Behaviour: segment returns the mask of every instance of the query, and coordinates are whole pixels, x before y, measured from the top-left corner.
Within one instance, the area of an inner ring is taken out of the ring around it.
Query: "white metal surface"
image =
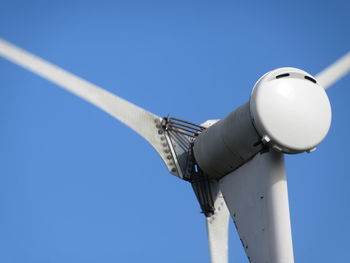
[[[324,89],[316,83],[308,73],[294,68],[282,68],[270,72],[257,82],[251,94],[250,104],[251,114],[256,128],[264,141],[277,150],[287,153],[294,153],[312,150],[322,141],[328,132],[331,122],[331,109],[328,97]]]
[[[294,263],[289,210],[287,184],[285,174],[283,154],[270,150],[270,152],[256,155],[252,160],[233,172],[224,177],[220,181],[220,187],[231,215],[234,221],[246,253],[251,263]]]
[[[207,231],[209,244],[209,248],[211,263],[228,263],[228,241],[229,219],[230,215],[228,209],[224,200],[218,184],[216,181],[211,182],[212,192],[214,197],[214,201],[215,213],[211,216],[206,218]]]
[[[249,107],[249,103],[245,103],[208,128],[196,137],[193,147],[193,153],[197,163],[204,172],[212,179],[218,179],[233,171],[250,159],[264,147],[260,142],[261,138],[254,127],[252,121]]]
[[[350,52],[349,52],[336,61],[317,75],[316,74],[316,78],[325,89],[326,89],[350,72]]]
[[[164,134],[159,134],[161,118],[103,89],[60,68],[36,56],[25,51],[0,38],[0,56],[24,68],[29,70],[82,98],[91,103],[125,124],[136,132],[149,142],[157,151],[165,163],[168,169],[171,173],[176,174],[176,170],[173,159],[169,154],[168,144],[166,142]]]
[[[230,215],[219,186],[219,183],[215,180],[211,180],[211,188],[214,204],[215,211],[213,215],[209,217],[206,217],[206,221],[208,240],[210,258],[212,263],[228,263],[228,256],[229,252],[228,248],[229,228],[229,219]],[[200,125],[207,128],[220,121],[220,120],[208,120]]]

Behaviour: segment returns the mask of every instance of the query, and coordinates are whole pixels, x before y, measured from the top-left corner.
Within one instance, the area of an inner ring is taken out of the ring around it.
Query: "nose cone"
[[[275,149],[287,153],[297,153],[311,150],[317,146],[326,136],[330,127],[331,119],[331,106],[327,95],[324,89],[307,73],[298,69],[292,68],[282,68],[271,72],[262,77],[255,86],[251,94],[250,105],[251,116],[255,127],[265,142]]]

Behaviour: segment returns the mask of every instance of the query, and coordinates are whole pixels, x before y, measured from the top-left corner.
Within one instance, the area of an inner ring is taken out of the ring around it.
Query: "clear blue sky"
[[[0,263],[27,263],[168,262],[209,262],[204,220],[189,184],[169,174],[154,150],[138,135],[96,108],[48,82],[0,58]],[[0,36],[88,80],[161,116],[170,115],[198,123],[210,119],[221,118],[248,100],[251,89],[258,78],[267,71],[281,66],[294,66],[316,74],[350,49],[350,1],[126,1],[30,1],[0,0]],[[328,90],[333,110],[332,128],[326,140],[311,154],[287,156],[287,168],[295,258],[297,263],[322,262],[350,262],[350,174],[349,170],[350,126],[350,77],[348,76]],[[230,262],[247,262],[235,232],[231,227]]]

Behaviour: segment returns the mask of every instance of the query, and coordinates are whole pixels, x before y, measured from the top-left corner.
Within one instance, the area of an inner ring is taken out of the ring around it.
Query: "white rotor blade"
[[[294,263],[289,210],[287,184],[285,175],[284,160],[283,154],[271,151],[262,154],[258,154],[250,161],[236,170],[227,175],[220,180],[220,187],[227,205],[236,227],[245,251],[250,262],[259,263]]]
[[[209,250],[211,261],[211,263],[228,263],[228,239],[229,217],[229,212],[220,190],[217,181],[211,182],[211,186],[214,203],[215,210],[214,214],[206,218],[207,230],[209,245]]]
[[[331,65],[318,74],[317,73],[316,78],[321,85],[326,89],[350,72],[350,52],[348,52],[348,53],[339,59]]]
[[[160,126],[161,118],[113,94],[66,71],[4,40],[0,38],[0,56],[48,80],[82,98],[96,106],[125,124],[135,131],[150,143],[157,151],[167,166],[171,174],[176,172],[171,156],[169,157],[169,150],[163,134]]]

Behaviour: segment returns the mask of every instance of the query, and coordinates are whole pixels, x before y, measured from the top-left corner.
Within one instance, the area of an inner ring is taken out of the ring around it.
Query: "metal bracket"
[[[177,176],[182,179],[190,182],[202,210],[206,217],[213,215],[215,210],[210,181],[208,177],[200,168],[197,164],[193,155],[193,142],[198,135],[206,129],[206,127],[172,117],[165,117],[162,121],[162,125],[167,143],[168,143],[170,151],[174,161]]]
[[[164,130],[164,134],[171,154],[174,162],[176,171],[174,173],[181,179],[189,181],[192,171],[192,167],[191,146],[195,137],[203,131],[205,127],[186,121],[177,118],[169,117],[164,117],[161,124]]]
[[[190,181],[193,189],[201,208],[202,212],[203,213],[204,213],[206,217],[209,217],[213,215],[215,211],[214,203],[210,181],[207,175],[202,171],[201,170],[197,164],[195,164],[193,168],[194,168]]]

